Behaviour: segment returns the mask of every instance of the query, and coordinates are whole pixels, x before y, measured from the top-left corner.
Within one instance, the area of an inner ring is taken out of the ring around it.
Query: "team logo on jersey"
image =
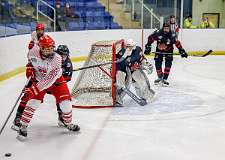
[[[47,70],[46,69],[39,66],[38,67],[38,71],[42,76],[46,76],[47,72]]]
[[[167,43],[165,44],[169,45],[171,42],[171,40],[169,39],[167,39]]]

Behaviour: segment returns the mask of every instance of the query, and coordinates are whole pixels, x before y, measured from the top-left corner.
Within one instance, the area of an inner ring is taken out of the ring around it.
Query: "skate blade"
[[[27,139],[28,138],[21,135],[17,135],[16,139],[22,142],[25,142]]]
[[[169,85],[162,83],[161,86],[164,87],[168,87]]]

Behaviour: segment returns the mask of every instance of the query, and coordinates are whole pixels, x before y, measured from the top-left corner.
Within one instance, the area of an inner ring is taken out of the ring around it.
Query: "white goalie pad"
[[[140,69],[138,70],[137,70],[132,73],[132,77],[135,82],[133,84],[135,88],[136,94],[140,97],[145,99],[148,100],[152,99],[152,98],[154,95],[154,91],[151,89],[149,81],[147,77],[144,72]]]

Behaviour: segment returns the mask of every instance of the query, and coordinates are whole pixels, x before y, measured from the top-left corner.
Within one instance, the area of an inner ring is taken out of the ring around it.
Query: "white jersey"
[[[35,70],[35,75],[37,82],[38,80],[37,87],[40,91],[41,91],[48,88],[53,85],[53,84],[62,74],[62,70],[61,66],[62,64],[62,60],[61,56],[55,53],[53,58],[50,58],[42,59],[40,54],[40,50],[39,46],[35,45],[28,53],[28,60],[33,66]]]
[[[36,31],[33,31],[31,34],[31,42],[32,40],[35,44],[36,46],[38,43],[38,39]]]

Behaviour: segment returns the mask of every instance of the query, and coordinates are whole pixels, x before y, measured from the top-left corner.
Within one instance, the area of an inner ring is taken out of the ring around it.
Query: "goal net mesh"
[[[102,65],[98,67],[95,67],[81,70],[76,81],[71,93],[72,99],[73,107],[82,108],[93,108],[110,107],[114,106],[116,94],[116,89],[114,85],[115,81],[116,67],[116,53],[120,50],[124,43],[123,40],[113,41],[100,41],[95,43],[91,46],[91,50],[83,66],[83,67],[101,64],[108,63],[107,65]]]

